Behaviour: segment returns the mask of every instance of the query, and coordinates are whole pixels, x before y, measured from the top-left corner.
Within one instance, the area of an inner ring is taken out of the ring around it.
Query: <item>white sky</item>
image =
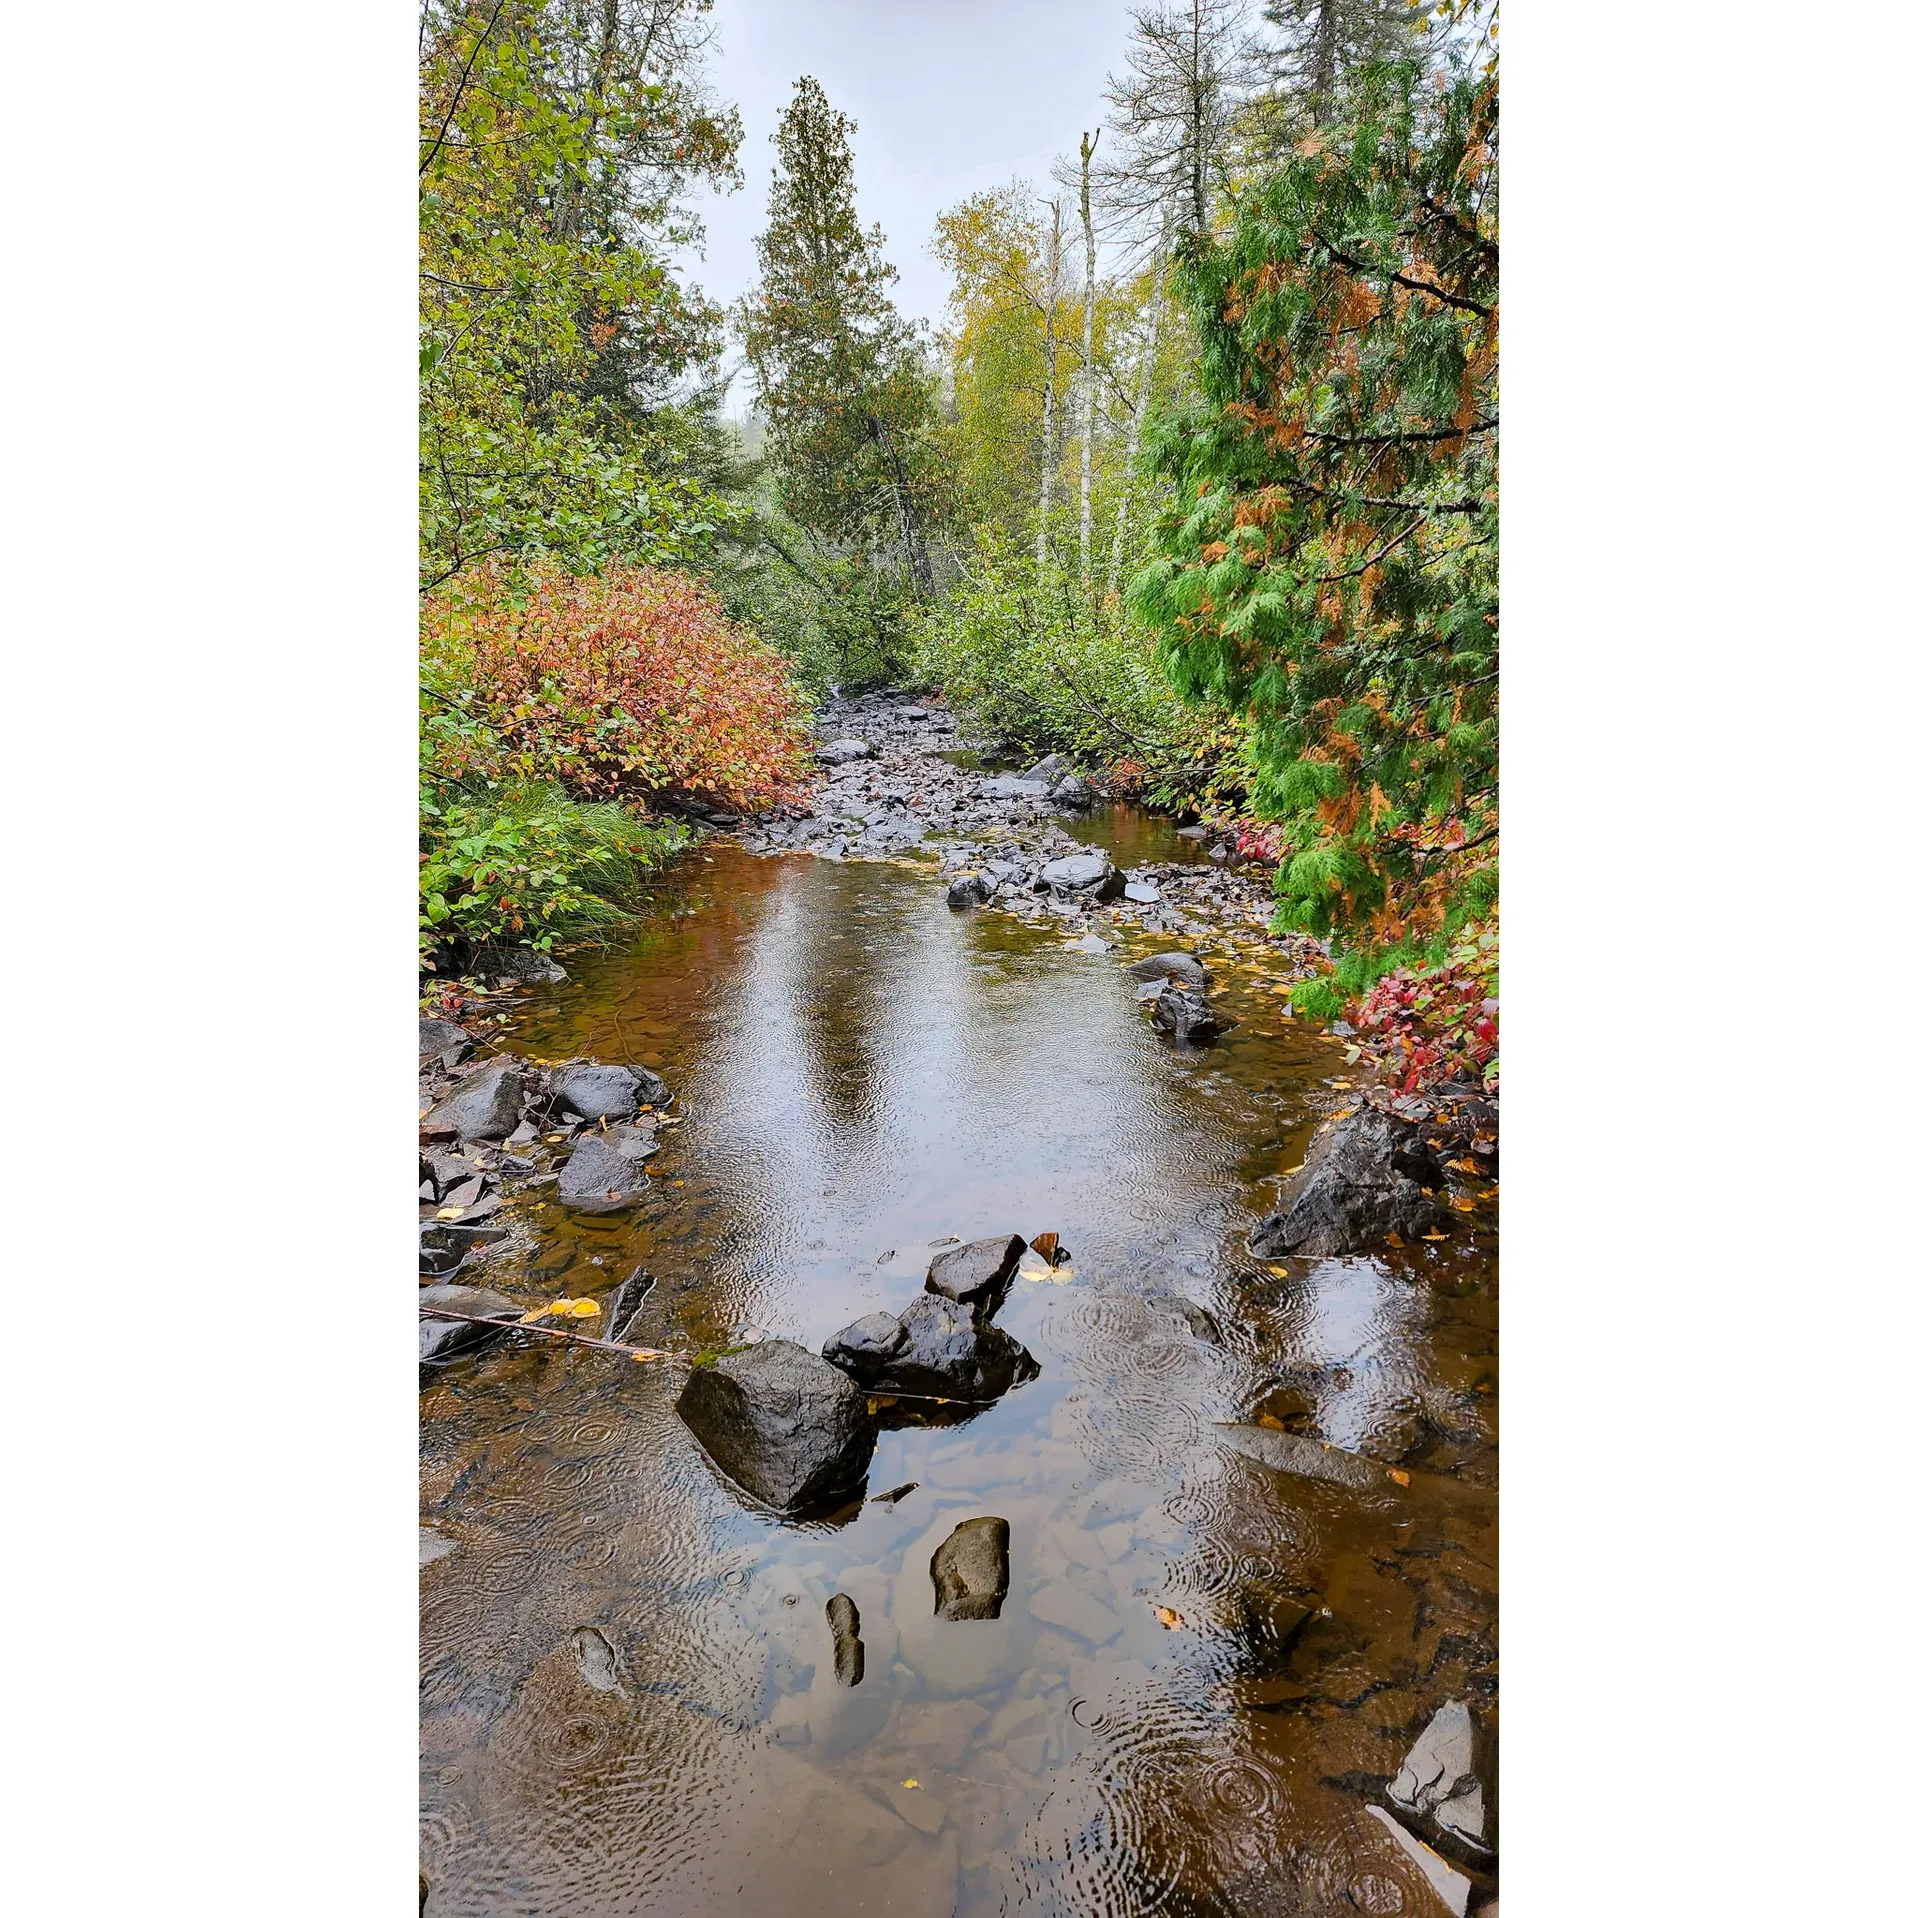
[[[888,257],[901,273],[893,294],[904,315],[941,323],[947,280],[927,251],[935,215],[965,196],[1015,176],[1043,182],[1055,155],[1076,153],[1080,133],[1101,123],[1105,75],[1122,67],[1129,20],[1126,0],[718,0],[719,56],[711,65],[716,90],[743,114],[745,190],[701,203],[708,231],[704,260],[688,260],[688,276],[723,304],[732,302],[757,279],[752,240],[762,226],[776,120],[802,73],[818,78],[832,104],[859,123],[853,141],[860,218],[884,227]],[[751,401],[744,378],[735,385],[729,410],[740,415]]]

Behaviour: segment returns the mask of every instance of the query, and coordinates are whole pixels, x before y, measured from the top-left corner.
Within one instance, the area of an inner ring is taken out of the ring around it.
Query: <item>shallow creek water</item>
[[[813,1347],[865,1312],[905,1309],[938,1239],[1056,1230],[1073,1254],[1060,1283],[1020,1278],[997,1321],[1033,1351],[1042,1373],[985,1411],[883,1430],[867,1485],[917,1489],[822,1522],[782,1523],[748,1507],[673,1413],[686,1366],[550,1345],[456,1365],[422,1394],[423,1522],[453,1546],[422,1566],[424,1867],[433,1915],[820,1914],[1441,1913],[1447,1905],[1371,1812],[1430,1711],[1452,1696],[1494,1709],[1494,1251],[1490,1229],[1381,1259],[1255,1263],[1243,1240],[1338,1092],[1339,1054],[1228,972],[1217,1001],[1244,1022],[1210,1054],[1179,1056],[1141,1018],[1124,958],[1071,950],[1048,928],[950,911],[930,874],[895,865],[752,857],[722,842],[685,858],[638,937],[618,950],[568,957],[571,978],[525,1000],[504,1043],[533,1057],[636,1060],[666,1076],[681,1112],[638,1211],[582,1218],[536,1187],[515,1204],[534,1246],[488,1264],[482,1281],[526,1301],[601,1291],[642,1264],[658,1278],[633,1337],[683,1353],[772,1334]],[[1011,1589],[998,1621],[937,1620],[928,1560],[958,1522],[989,1513],[1011,1525]],[[1258,1414],[1391,1464],[1405,1479],[1370,1493],[1270,1470],[1221,1444],[1218,1426]],[[857,1602],[866,1651],[863,1683],[837,1685],[824,1602],[841,1590]],[[612,1671],[575,1636],[588,1626],[612,1648]]]

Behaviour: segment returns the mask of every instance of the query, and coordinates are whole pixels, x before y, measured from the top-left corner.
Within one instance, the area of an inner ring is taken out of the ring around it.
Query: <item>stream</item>
[[[674,1355],[653,1364],[560,1344],[494,1349],[422,1389],[422,1862],[432,1918],[690,1913],[923,1915],[1440,1913],[1465,1907],[1373,1810],[1430,1714],[1455,1697],[1495,1722],[1495,1225],[1376,1257],[1258,1263],[1244,1241],[1329,1110],[1340,1057],[1312,1027],[1264,1016],[1253,978],[1221,989],[1243,1020],[1210,1052],[1175,1052],[1141,1015],[1126,957],[1068,948],[1049,926],[947,910],[943,885],[908,861],[756,856],[718,837],[681,856],[631,939],[567,958],[568,980],[517,997],[500,1043],[533,1059],[644,1063],[669,1081],[678,1116],[636,1211],[582,1216],[533,1187],[510,1204],[521,1229],[482,1279],[520,1302],[604,1291],[642,1266],[656,1278],[631,1338]],[[1038,1359],[1040,1375],[976,1414],[939,1406],[880,1432],[869,1497],[826,1521],[782,1522],[751,1506],[715,1468],[673,1409],[693,1353],[780,1336],[813,1349],[862,1314],[906,1308],[941,1241],[1054,1230],[1072,1256],[1053,1273],[1019,1277],[997,1321]],[[960,1521],[989,1513],[1009,1523],[1011,1586],[998,1619],[937,1619],[928,1560]],[[1261,1464],[1220,1441],[1224,1422],[1261,1422],[1391,1468],[1365,1489]],[[1190,855],[1165,822],[1114,807],[1073,828],[1123,863]],[[862,1683],[837,1684],[825,1601],[841,1591],[856,1602],[866,1651]],[[1471,1873],[1473,1911],[1496,1885]]]

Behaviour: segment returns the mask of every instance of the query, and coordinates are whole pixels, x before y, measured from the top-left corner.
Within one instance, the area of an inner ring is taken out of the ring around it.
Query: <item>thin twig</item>
[[[479,1325],[505,1332],[517,1331],[538,1333],[546,1336],[597,1348],[648,1359],[669,1358],[679,1355],[660,1349],[635,1347],[563,1331],[533,1322],[508,1321],[466,1314],[435,1307],[421,1306],[420,1311],[424,1316]]]

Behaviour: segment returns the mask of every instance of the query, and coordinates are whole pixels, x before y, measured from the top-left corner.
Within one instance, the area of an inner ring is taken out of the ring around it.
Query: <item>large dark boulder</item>
[[[1168,981],[1153,1001],[1152,1019],[1156,1028],[1182,1046],[1198,1046],[1214,1042],[1230,1028],[1230,1021],[1223,1018],[1208,1005],[1203,991]]]
[[[498,1060],[469,1075],[426,1116],[425,1124],[430,1130],[454,1130],[462,1143],[480,1139],[499,1140],[511,1134],[519,1123],[523,1102],[522,1078],[516,1063]]]
[[[449,1021],[423,1016],[419,1019],[419,1065],[422,1070],[435,1061],[450,1066],[460,1064],[474,1050],[474,1041],[463,1028]]]
[[[483,1288],[446,1284],[420,1288],[419,1361],[422,1366],[441,1365],[496,1341],[508,1327],[522,1318],[521,1308],[499,1294]],[[467,1319],[442,1319],[428,1316],[429,1307],[502,1322],[497,1328],[470,1323]]]
[[[862,1391],[840,1370],[791,1341],[768,1340],[747,1350],[695,1365],[676,1405],[679,1415],[722,1472],[759,1501],[783,1513],[797,1513],[829,1502],[839,1503],[861,1491],[877,1434]]]
[[[1407,1240],[1434,1230],[1444,1214],[1421,1190],[1416,1174],[1430,1171],[1412,1125],[1367,1104],[1321,1127],[1301,1167],[1286,1184],[1277,1207],[1251,1234],[1247,1244],[1255,1257],[1268,1258],[1286,1254],[1323,1257],[1356,1253],[1377,1244],[1392,1232]]]
[[[1074,773],[1073,763],[1067,755],[1055,752],[1047,755],[1026,770],[1022,776],[1026,780],[1050,783]]]
[[[1054,804],[1075,811],[1090,810],[1098,796],[1089,784],[1076,774],[1067,773],[1055,781],[1049,789],[1049,797]]]
[[[991,899],[995,890],[993,881],[981,873],[967,873],[956,879],[948,886],[947,901],[949,909],[960,910],[983,905]]]
[[[635,1202],[649,1186],[642,1161],[658,1149],[650,1129],[618,1126],[583,1134],[558,1176],[557,1197],[565,1204],[579,1210],[602,1212],[620,1209]]]
[[[1039,1366],[1022,1344],[1000,1329],[979,1322],[971,1308],[930,1292],[917,1300],[898,1319],[887,1313],[870,1314],[830,1338],[822,1349],[824,1358],[871,1392],[980,1403],[998,1398],[1014,1386],[1038,1375]]]
[[[630,1118],[643,1105],[661,1107],[669,1103],[671,1095],[664,1081],[646,1069],[584,1061],[567,1063],[553,1070],[550,1083],[555,1103],[566,1112],[588,1120]]]
[[[1010,1234],[961,1245],[939,1253],[931,1261],[926,1280],[926,1290],[971,1308],[982,1317],[990,1319],[1004,1301],[1027,1245],[1020,1235]]]
[[[1209,984],[1209,977],[1203,963],[1192,953],[1176,951],[1151,955],[1132,964],[1128,969],[1132,977],[1145,982],[1166,980],[1204,992]]]
[[[1041,868],[1040,879],[1055,895],[1110,901],[1124,893],[1125,876],[1103,851],[1093,850],[1050,861]]]
[[[998,1516],[984,1516],[962,1522],[936,1551],[931,1562],[936,1616],[951,1620],[997,1619],[1009,1586],[1009,1522]]]

